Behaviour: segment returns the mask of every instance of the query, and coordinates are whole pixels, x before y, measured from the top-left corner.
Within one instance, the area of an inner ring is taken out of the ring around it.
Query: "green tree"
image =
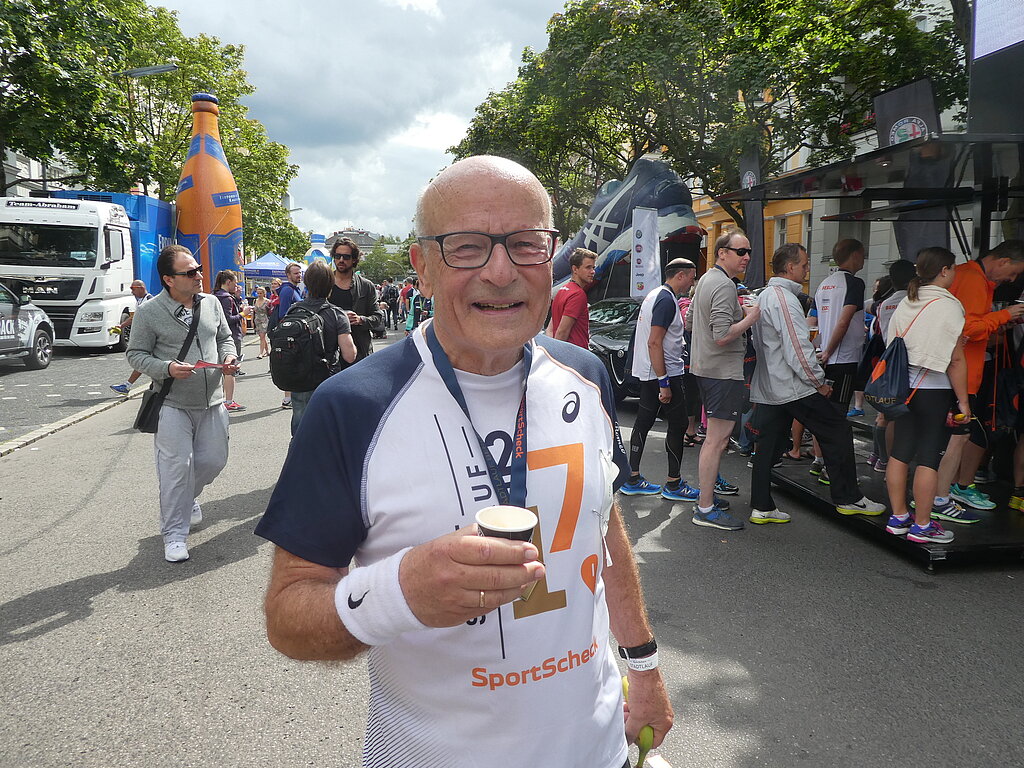
[[[641,152],[660,148],[674,169],[698,191],[714,196],[739,187],[737,166],[742,153],[759,148],[765,176],[779,172],[794,153],[809,148],[813,164],[849,156],[855,149],[849,126],[862,123],[871,110],[871,95],[922,76],[932,76],[941,110],[966,96],[966,82],[961,45],[945,15],[928,34],[916,28],[914,17],[922,6],[918,0],[897,4],[875,0],[574,0],[548,22],[549,44],[542,54],[527,53],[516,81],[481,104],[465,140],[454,149],[458,156],[486,150],[510,156],[533,168],[555,196],[574,188],[570,175],[584,169],[599,182],[605,172],[621,177]],[[741,225],[740,211],[726,207]]]
[[[61,154],[71,157],[82,170],[82,179],[99,169],[114,174],[118,159],[127,148],[124,143],[124,115],[111,107],[109,96],[114,89],[113,76],[130,40],[130,25],[122,18],[140,12],[142,0],[6,0],[0,4],[0,146],[46,162]],[[0,176],[1,194],[17,181]]]
[[[394,254],[384,246],[400,244],[404,241],[398,237],[385,235],[381,237],[368,252],[364,251],[360,259],[359,270],[362,274],[375,283],[379,283],[386,277],[394,278],[404,276],[413,270],[409,262],[407,248],[404,256],[400,253]]]

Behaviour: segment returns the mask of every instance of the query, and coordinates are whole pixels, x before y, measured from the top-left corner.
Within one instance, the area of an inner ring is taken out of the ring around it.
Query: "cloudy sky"
[[[546,48],[546,22],[563,7],[564,0],[299,0],[293,3],[263,0],[149,0],[179,12],[179,24],[187,36],[206,33],[246,47],[246,68],[256,93],[246,99],[251,116],[263,122],[271,138],[288,146],[301,171],[291,186],[294,222],[301,228],[327,234],[350,225],[381,233],[405,236],[410,230],[416,196],[425,183],[452,160],[444,151],[461,139],[475,108],[491,90],[499,90],[515,76],[524,47]]]

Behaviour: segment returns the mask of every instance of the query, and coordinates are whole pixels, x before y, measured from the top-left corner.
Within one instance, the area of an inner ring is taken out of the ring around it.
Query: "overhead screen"
[[[974,36],[968,109],[968,128],[973,133],[1024,133],[1024,56],[1024,0],[974,0]]]

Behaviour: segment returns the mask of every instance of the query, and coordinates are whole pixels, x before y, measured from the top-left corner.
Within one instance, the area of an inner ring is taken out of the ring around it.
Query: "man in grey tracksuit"
[[[225,408],[221,368],[196,368],[196,362],[224,363],[223,373],[235,374],[237,355],[231,331],[219,301],[202,293],[202,270],[186,247],[174,245],[163,249],[156,264],[165,290],[137,309],[127,352],[128,364],[151,377],[157,389],[169,375],[174,381],[161,409],[159,427],[154,440],[160,495],[160,518],[166,560],[173,563],[189,559],[186,542],[190,527],[203,519],[197,498],[204,487],[213,481],[226,464],[228,453],[228,414]],[[196,335],[184,357],[178,359],[195,312],[200,312]]]
[[[830,404],[831,387],[825,383],[825,375],[814,353],[802,308],[797,297],[808,274],[808,255],[802,245],[792,243],[781,246],[773,255],[772,264],[774,275],[758,297],[760,319],[753,329],[753,342],[758,357],[751,383],[750,397],[756,408],[753,424],[759,433],[751,478],[751,523],[788,523],[791,515],[777,509],[771,493],[771,472],[773,464],[780,458],[794,418],[804,424],[819,440],[831,481],[830,489],[833,502],[840,514],[880,515],[886,507],[863,497],[857,482],[851,429],[847,419]]]

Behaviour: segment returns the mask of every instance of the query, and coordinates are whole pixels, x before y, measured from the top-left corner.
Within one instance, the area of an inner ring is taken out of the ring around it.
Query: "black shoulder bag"
[[[160,410],[174,380],[169,374],[164,381],[159,391],[154,389],[152,383],[148,390],[144,392],[138,413],[132,428],[141,432],[154,434],[158,431]],[[196,335],[199,317],[200,301],[194,300],[192,319],[187,335],[178,357],[183,361]]]

